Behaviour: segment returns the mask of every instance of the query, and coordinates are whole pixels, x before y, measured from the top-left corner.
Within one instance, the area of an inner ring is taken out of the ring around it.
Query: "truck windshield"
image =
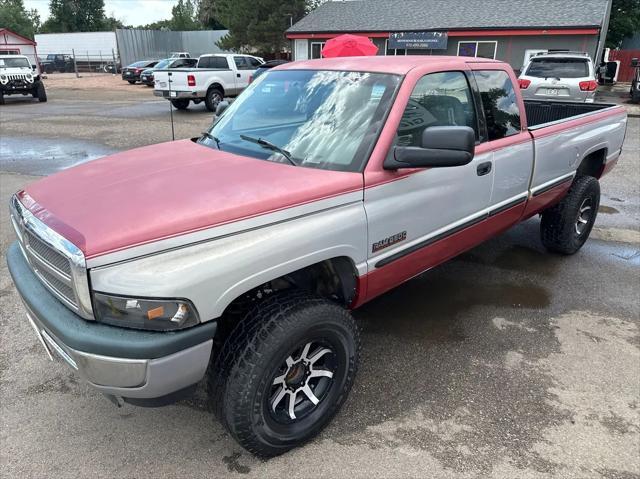
[[[25,58],[0,58],[0,68],[30,68],[29,61]]]
[[[363,167],[368,153],[383,126],[385,116],[392,103],[395,92],[401,80],[400,76],[388,74],[336,71],[282,70],[265,73],[242,93],[199,141],[213,148],[255,158],[309,167],[342,171],[358,171]]]
[[[542,59],[532,60],[526,74],[528,76],[543,78],[583,78],[589,76],[588,61],[584,59],[574,58],[546,58]]]

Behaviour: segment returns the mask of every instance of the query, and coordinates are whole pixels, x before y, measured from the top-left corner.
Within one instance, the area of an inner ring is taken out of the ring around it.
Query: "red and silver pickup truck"
[[[350,311],[394,287],[533,216],[540,215],[541,241],[549,251],[566,255],[577,252],[587,240],[599,209],[599,178],[617,164],[628,122],[623,108],[610,105],[524,102],[512,69],[504,63],[473,58],[408,56],[323,59],[280,65],[261,76],[224,111],[202,137],[139,148],[78,166],[30,184],[11,199],[11,216],[19,240],[6,253],[11,274],[26,307],[27,317],[50,356],[59,356],[93,387],[117,402],[160,406],[184,396],[206,377],[216,415],[244,448],[263,457],[279,454],[311,438],[332,418],[346,398],[358,369],[360,339]]]

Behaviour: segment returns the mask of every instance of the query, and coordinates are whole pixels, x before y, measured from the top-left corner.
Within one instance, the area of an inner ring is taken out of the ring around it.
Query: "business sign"
[[[390,36],[388,46],[389,49],[433,49],[442,50],[447,49],[448,35],[446,32],[403,32],[399,33],[391,33]]]

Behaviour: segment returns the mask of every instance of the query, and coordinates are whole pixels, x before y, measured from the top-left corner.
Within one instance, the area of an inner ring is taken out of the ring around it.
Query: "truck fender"
[[[348,258],[359,277],[366,273],[367,225],[362,203],[356,202],[292,219],[201,242],[114,264],[97,267],[91,270],[91,282],[94,290],[116,295],[164,298],[186,298],[194,303],[203,321],[218,318],[234,300],[251,290],[273,280],[325,261],[340,257]]]

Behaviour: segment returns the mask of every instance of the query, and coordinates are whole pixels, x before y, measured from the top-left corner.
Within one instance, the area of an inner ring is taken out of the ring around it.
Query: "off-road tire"
[[[219,88],[211,87],[207,92],[205,98],[205,103],[207,110],[211,112],[215,112],[217,107],[218,103],[224,99],[223,93]]]
[[[597,179],[590,176],[582,176],[575,179],[566,196],[556,205],[546,210],[542,214],[540,229],[542,242],[546,249],[552,252],[567,255],[575,254],[584,244],[588,238],[596,219],[600,201],[600,187]],[[577,233],[577,226],[580,214],[580,210],[588,200],[591,209],[591,213],[581,232]]]
[[[38,98],[39,102],[47,102],[47,96],[45,88],[43,83],[39,82],[35,89],[36,97]]]
[[[334,303],[299,291],[272,294],[254,305],[229,334],[219,354],[213,359],[208,372],[207,386],[215,413],[225,427],[238,443],[248,451],[262,457],[276,456],[304,443],[319,433],[337,412],[349,393],[357,371],[360,352],[360,338],[358,329],[349,311]],[[270,391],[272,387],[273,373],[296,345],[320,336],[334,344],[342,344],[335,357],[341,357],[342,367],[336,370],[331,386],[313,411],[292,424],[286,425],[275,424],[270,417]]]
[[[4,92],[2,91],[0,91],[0,105],[4,105],[5,103]]]
[[[127,80],[129,84],[134,84],[137,82],[134,80]]]
[[[176,99],[174,100],[170,100],[172,104],[176,109],[181,110],[186,110],[189,106],[190,100],[186,99]]]

